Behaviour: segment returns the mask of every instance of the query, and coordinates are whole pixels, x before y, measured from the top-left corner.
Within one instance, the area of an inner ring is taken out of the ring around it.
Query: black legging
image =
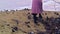
[[[33,16],[34,21],[35,25],[37,23],[37,19],[36,15],[38,14],[32,14]]]
[[[37,19],[36,15],[38,14],[31,14],[33,15],[34,23],[37,24],[38,22],[37,23]],[[40,20],[42,17],[42,15],[40,13],[39,16]]]
[[[42,15],[40,14],[39,13],[39,18],[42,19]]]

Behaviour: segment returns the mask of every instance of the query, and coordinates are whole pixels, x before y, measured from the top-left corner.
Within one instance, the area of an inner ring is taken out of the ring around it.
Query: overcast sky
[[[10,9],[8,10],[13,9],[20,9],[24,7],[28,7],[31,8],[31,1],[33,0],[0,0],[0,10],[6,9]]]
[[[60,0],[48,0],[50,1],[44,0],[43,5],[43,10],[48,11],[60,11]]]
[[[0,10],[9,9],[7,10],[16,9],[22,9],[26,7],[29,8],[31,8],[32,2],[32,0],[0,0]],[[60,6],[60,0],[58,1],[57,2],[59,2],[59,3],[56,3],[56,2],[56,0],[52,1],[54,0],[43,0],[43,10],[55,10],[56,9],[60,11]],[[53,6],[56,5],[56,7]]]

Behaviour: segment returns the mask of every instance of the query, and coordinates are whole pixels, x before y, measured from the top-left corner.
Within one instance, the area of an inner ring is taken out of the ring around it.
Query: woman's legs
[[[42,15],[40,13],[39,15],[39,19],[42,19]]]
[[[39,19],[38,20],[39,22],[43,22],[43,19],[41,18],[43,18],[41,14],[39,14]]]
[[[33,15],[34,23],[37,24],[37,19],[36,15],[38,14],[31,14]]]
[[[33,15],[34,23],[37,24],[38,24],[37,20],[38,20],[36,16],[38,15],[36,14],[31,14]],[[39,21],[41,21],[42,17],[41,13],[40,15],[39,13]]]

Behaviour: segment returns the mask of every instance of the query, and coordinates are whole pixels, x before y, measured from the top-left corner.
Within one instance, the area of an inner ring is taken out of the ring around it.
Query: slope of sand
[[[31,14],[31,19],[29,21],[28,16],[29,16],[28,13],[32,11],[31,10],[27,11],[29,10],[20,10],[18,11],[12,12],[14,11],[8,12],[0,12],[0,34],[27,34],[28,32],[32,32],[31,31],[36,33],[37,31],[38,30],[43,32],[47,31],[44,29],[44,27],[42,23],[38,23],[41,25],[38,26],[34,24],[33,19]],[[43,18],[46,18],[46,16],[50,17],[54,16],[52,17],[59,17],[53,13],[55,12],[43,12],[42,14]],[[17,27],[17,30],[12,31],[14,27]],[[59,12],[58,11],[58,13],[59,13]],[[46,13],[47,13],[47,14],[46,15]]]

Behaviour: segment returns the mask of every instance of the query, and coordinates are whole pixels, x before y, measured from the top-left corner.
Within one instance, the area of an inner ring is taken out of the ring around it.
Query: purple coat
[[[41,13],[43,11],[42,6],[42,0],[33,0],[32,3],[32,13]]]

